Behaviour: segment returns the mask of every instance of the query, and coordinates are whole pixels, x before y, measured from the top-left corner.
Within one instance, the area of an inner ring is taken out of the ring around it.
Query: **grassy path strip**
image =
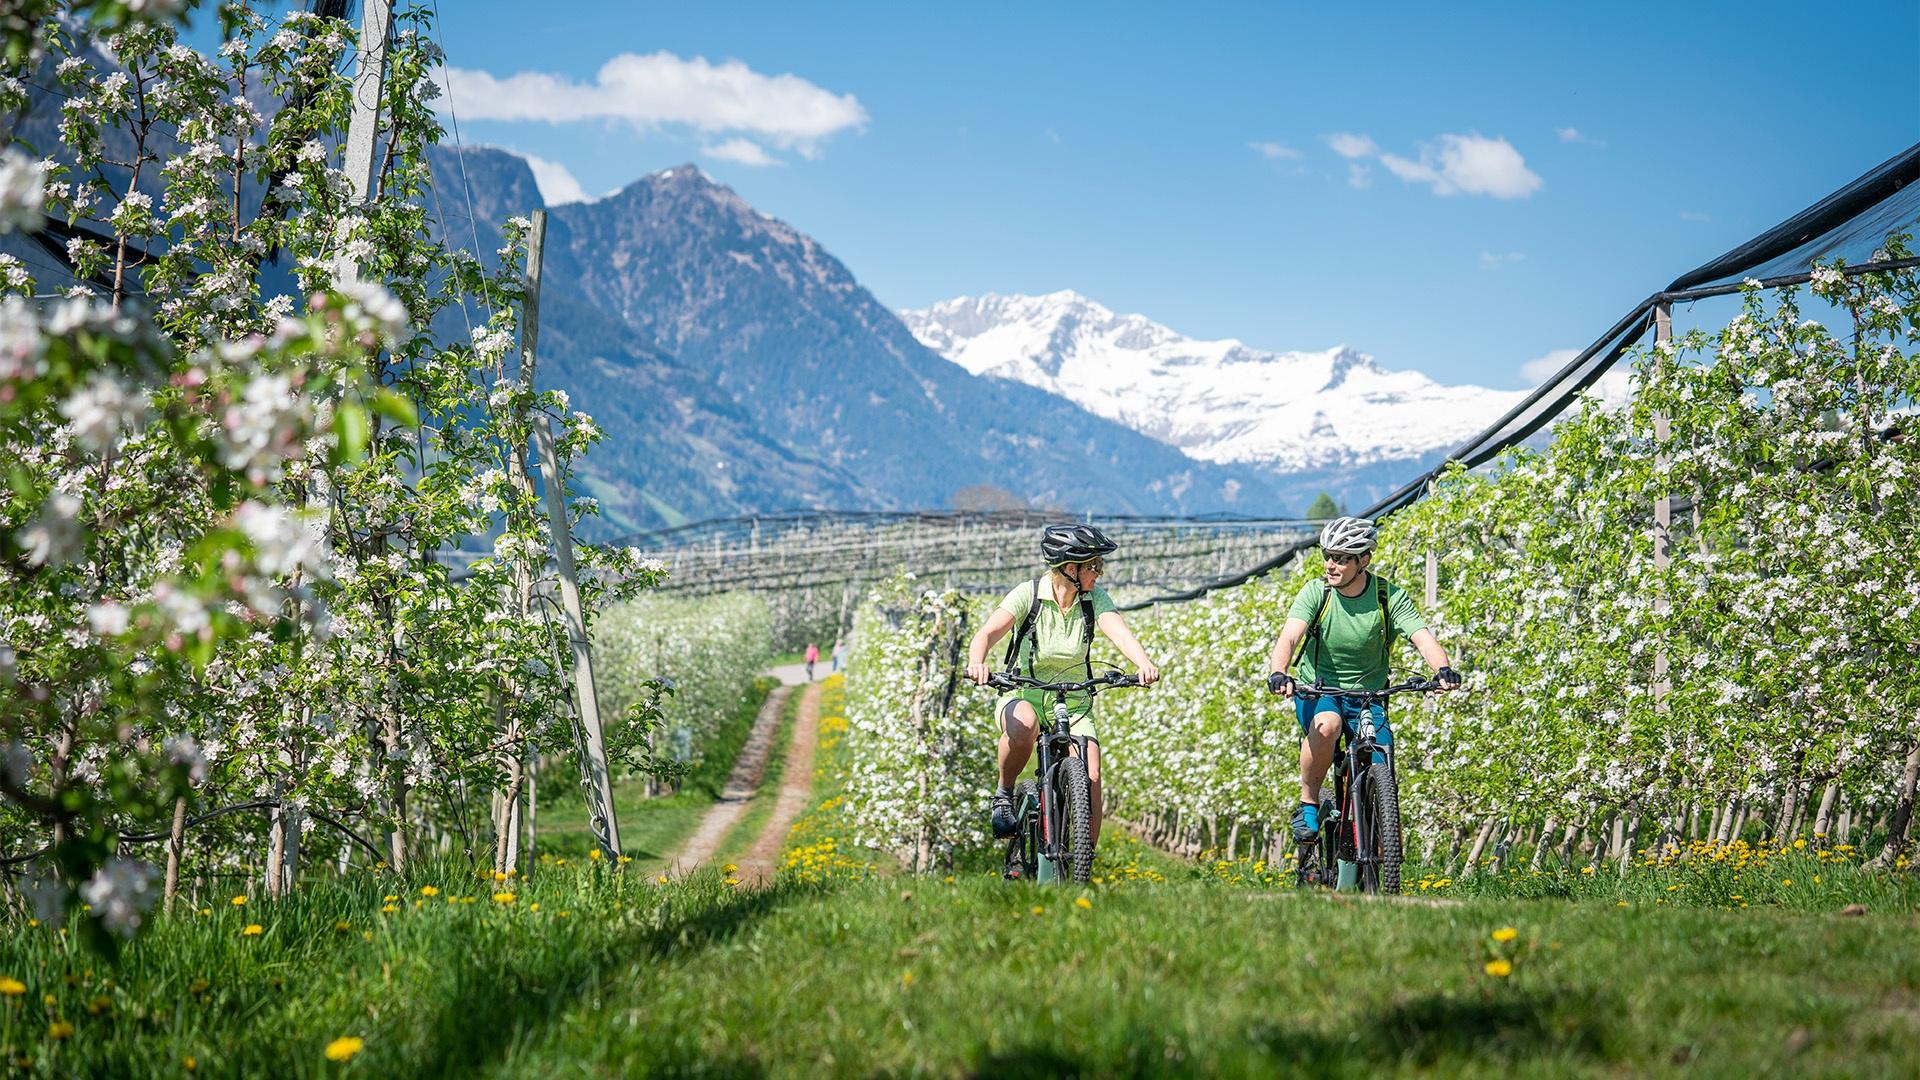
[[[807,686],[801,699],[783,772],[771,815],[759,832],[750,851],[739,860],[741,880],[769,883],[774,877],[789,830],[811,798],[821,693],[819,684]]]
[[[758,788],[779,719],[791,688],[782,686],[773,690],[761,708],[747,742],[736,762],[718,801],[706,812],[693,835],[670,862],[679,869],[690,869],[711,861],[733,825]]]
[[[713,861],[726,864],[739,864],[756,842],[770,815],[781,784],[787,773],[787,762],[801,705],[808,694],[803,687],[790,694],[784,704],[758,789],[729,830]],[[799,687],[803,684],[787,684]]]

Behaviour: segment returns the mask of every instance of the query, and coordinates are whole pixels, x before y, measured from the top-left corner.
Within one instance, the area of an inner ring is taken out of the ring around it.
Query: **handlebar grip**
[[[1006,690],[1015,688],[1015,684],[1009,680],[1001,673],[990,673],[984,685],[990,688]]]

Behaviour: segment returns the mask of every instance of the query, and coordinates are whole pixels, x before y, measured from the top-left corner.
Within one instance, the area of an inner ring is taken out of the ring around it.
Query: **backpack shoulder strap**
[[[1027,612],[1019,624],[1006,653],[1006,673],[1016,673],[1019,653],[1024,641],[1033,630],[1040,603],[1040,595],[1039,591],[1040,577],[1036,576],[1033,580],[1033,589],[1032,598]],[[1032,663],[1029,657],[1028,676],[1032,675]]]
[[[1094,635],[1094,626],[1095,620],[1093,599],[1090,593],[1082,593],[1079,602],[1083,625],[1084,662],[1088,679],[1094,678],[1091,667],[1091,647]]]
[[[1388,596],[1388,586],[1386,580],[1375,574],[1377,600],[1380,612],[1382,651],[1382,664],[1390,670],[1392,630]]]
[[[1314,616],[1308,626],[1307,634],[1295,647],[1293,657],[1289,659],[1288,669],[1291,670],[1309,641],[1318,641],[1321,636],[1321,624],[1330,606],[1332,591],[1323,580],[1318,583],[1321,588],[1321,594],[1317,604]]]

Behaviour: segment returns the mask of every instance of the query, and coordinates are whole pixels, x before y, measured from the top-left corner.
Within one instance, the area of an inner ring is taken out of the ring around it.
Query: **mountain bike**
[[[1111,687],[1140,687],[1139,679],[1116,670],[1083,682],[1049,683],[1006,672],[990,674],[985,685],[1000,690],[1027,688],[1053,693],[1052,724],[1038,733],[1036,779],[1022,780],[1014,788],[1016,831],[1008,843],[1002,875],[1010,880],[1071,881],[1085,883],[1090,879],[1094,855],[1090,785],[1086,765],[1087,737],[1071,735],[1072,716],[1067,704],[1067,694],[1085,691],[1091,696]]]
[[[1365,709],[1358,720],[1342,724],[1334,760],[1323,793],[1317,839],[1297,845],[1296,883],[1372,893],[1398,894],[1403,856],[1401,823],[1393,746],[1378,744],[1371,709]],[[1296,684],[1295,694],[1312,698],[1329,697],[1371,704],[1401,693],[1429,692],[1440,688],[1438,680],[1418,680],[1376,690],[1353,690]]]

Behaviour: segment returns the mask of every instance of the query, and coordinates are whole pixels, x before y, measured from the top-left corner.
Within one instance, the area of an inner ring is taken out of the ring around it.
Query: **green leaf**
[[[357,461],[363,457],[369,440],[370,425],[368,413],[365,407],[354,401],[342,401],[337,408],[333,425],[336,438],[331,460],[336,465]]]
[[[410,399],[389,389],[382,388],[375,393],[371,404],[374,412],[402,426],[413,426],[419,423],[416,407]]]

